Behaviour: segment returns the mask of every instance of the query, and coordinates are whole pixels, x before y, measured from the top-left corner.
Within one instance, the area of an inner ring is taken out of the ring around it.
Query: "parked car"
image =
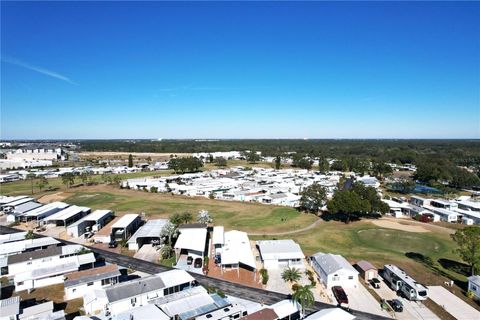
[[[401,301],[397,299],[392,299],[394,300],[389,300],[388,302],[392,308],[395,312],[402,312],[403,310],[403,305]]]
[[[332,289],[334,295],[339,305],[344,304],[348,304],[348,299],[347,295],[341,286],[333,286]]]
[[[376,289],[379,289],[380,287],[380,280],[376,278],[374,278],[369,281],[369,282],[372,287]]]
[[[197,268],[201,268],[202,266],[202,259],[200,258],[196,258],[194,261],[194,267]]]
[[[187,265],[191,265],[193,261],[193,257],[192,256],[188,256],[187,259]]]
[[[110,241],[108,245],[109,248],[115,248],[117,247],[117,243],[114,239],[113,241]]]

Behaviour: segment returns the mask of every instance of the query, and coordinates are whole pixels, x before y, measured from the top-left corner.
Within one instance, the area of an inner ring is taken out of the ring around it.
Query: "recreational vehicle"
[[[394,265],[385,265],[383,272],[383,277],[388,283],[392,289],[398,292],[405,297],[410,300],[426,300],[428,295],[428,289],[421,284],[417,283],[414,279],[409,276],[401,269]]]

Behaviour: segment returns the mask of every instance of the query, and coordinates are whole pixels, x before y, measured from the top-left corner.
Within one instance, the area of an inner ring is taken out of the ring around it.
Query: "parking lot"
[[[403,305],[403,312],[396,312],[395,315],[396,319],[405,320],[417,319],[418,320],[435,320],[439,319],[433,312],[420,302],[410,301],[402,297],[397,296],[396,292],[391,289],[383,280],[379,275],[379,278],[381,281],[379,289],[374,289],[381,298],[386,300],[399,299]]]
[[[463,320],[480,319],[480,312],[475,309],[449,291],[445,288],[440,286],[429,286],[429,297],[436,303],[445,309],[449,313],[457,319],[459,320]]]

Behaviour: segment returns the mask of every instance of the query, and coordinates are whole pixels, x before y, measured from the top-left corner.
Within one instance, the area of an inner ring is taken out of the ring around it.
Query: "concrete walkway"
[[[428,286],[429,292],[429,297],[436,303],[443,308],[454,317],[459,320],[463,320],[480,319],[480,312],[465,302],[461,299],[450,292],[445,288],[441,286]]]

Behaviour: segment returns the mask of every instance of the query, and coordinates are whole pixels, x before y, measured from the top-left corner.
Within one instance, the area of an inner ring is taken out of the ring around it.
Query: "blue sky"
[[[303,2],[253,2],[243,3],[221,2],[136,2],[1,2],[1,139],[107,138],[480,138],[480,3],[416,2]]]

